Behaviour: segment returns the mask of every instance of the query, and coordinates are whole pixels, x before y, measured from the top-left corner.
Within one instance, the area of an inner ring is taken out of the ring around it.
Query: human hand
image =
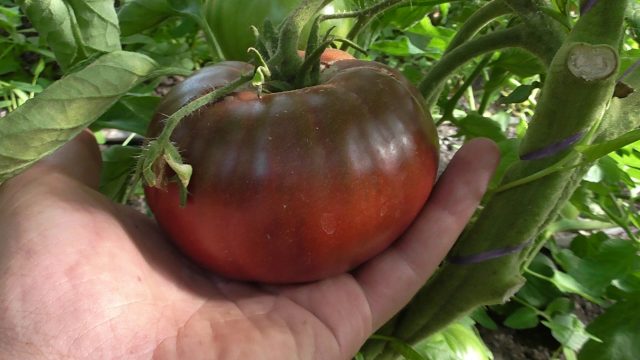
[[[496,146],[485,140],[472,140],[459,151],[436,186],[428,203],[408,231],[386,251],[352,272],[317,282],[292,286],[267,286],[224,280],[189,263],[165,238],[152,220],[130,208],[112,203],[96,191],[99,179],[100,155],[92,135],[84,133],[54,154],[0,187],[0,359],[147,359],[349,359],[356,353],[367,337],[403,307],[426,281],[444,257],[475,210],[498,161]]]

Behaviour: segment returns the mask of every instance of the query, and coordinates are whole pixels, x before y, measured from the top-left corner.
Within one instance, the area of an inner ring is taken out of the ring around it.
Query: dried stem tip
[[[580,43],[575,45],[570,49],[567,64],[570,71],[576,77],[589,81],[594,81],[607,79],[617,71],[618,65],[618,56],[615,50],[611,47],[607,45],[592,45],[584,43]]]

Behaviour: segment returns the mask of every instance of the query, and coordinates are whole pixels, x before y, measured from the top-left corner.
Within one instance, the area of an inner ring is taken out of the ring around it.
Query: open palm
[[[471,141],[457,155],[440,181],[427,205],[409,230],[388,250],[351,273],[312,283],[294,286],[267,286],[225,280],[192,265],[166,239],[152,220],[134,210],[111,202],[96,191],[100,166],[98,150],[91,135],[85,133],[45,160],[0,187],[0,359],[115,359],[130,358],[187,359],[347,359],[353,356],[369,335],[404,306],[437,267],[474,211],[497,162],[497,151],[489,141]]]

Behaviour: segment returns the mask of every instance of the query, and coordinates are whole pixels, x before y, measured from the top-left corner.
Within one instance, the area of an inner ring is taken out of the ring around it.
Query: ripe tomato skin
[[[183,120],[172,136],[187,163],[194,167],[186,207],[180,207],[178,187],[172,182],[167,189],[145,188],[147,200],[160,225],[186,254],[204,267],[230,278],[271,283],[293,283],[317,280],[348,271],[382,251],[405,231],[425,203],[434,184],[438,162],[437,138],[432,120],[422,106],[422,100],[415,89],[396,71],[380,64],[356,60],[343,60],[330,64],[323,72],[321,85],[298,90],[264,95],[259,99],[253,90],[246,89],[198,111]],[[149,137],[157,136],[163,127],[163,114],[171,114],[193,98],[224,84],[251,69],[251,65],[240,62],[225,62],[203,69],[177,86],[164,98],[150,127]]]

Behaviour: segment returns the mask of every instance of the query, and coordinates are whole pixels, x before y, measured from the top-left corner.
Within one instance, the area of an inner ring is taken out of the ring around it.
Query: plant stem
[[[615,214],[609,209],[604,206],[600,205],[600,207],[611,221],[612,221],[624,230],[632,241],[636,242],[636,243],[640,241],[635,235],[628,225],[624,218],[625,212],[620,206],[617,201],[614,195],[610,193],[609,196],[618,213],[619,214]]]
[[[139,159],[130,187],[126,193],[125,200],[129,198],[142,177],[144,177],[148,185],[153,186],[160,186],[164,183],[163,174],[153,173],[154,164],[158,161],[164,161],[165,155],[173,145],[170,138],[173,132],[183,118],[211,102],[214,102],[231,93],[239,87],[251,80],[254,75],[252,71],[251,73],[243,75],[236,80],[226,85],[200,97],[190,102],[168,117],[165,121],[165,126],[157,139],[150,141],[146,148],[146,152]],[[184,182],[188,183],[190,175],[185,178]],[[175,160],[180,163],[179,154],[175,154],[179,158]],[[146,175],[151,173],[151,177]]]
[[[419,84],[419,89],[430,107],[434,103],[439,92],[441,86],[450,74],[458,68],[474,58],[481,55],[501,49],[511,47],[527,47],[527,39],[524,37],[525,29],[524,25],[518,25],[511,28],[497,31],[477,38],[461,45],[444,55]]]
[[[196,99],[190,102],[181,108],[165,120],[166,125],[157,139],[158,142],[164,142],[169,143],[171,135],[179,123],[182,119],[195,111],[211,102],[214,102],[231,93],[244,84],[253,78],[253,73],[243,75],[236,80],[226,85]]]
[[[550,316],[543,311],[540,310],[534,306],[517,296],[515,296],[511,299],[519,303],[525,307],[528,308],[533,311],[539,316],[543,317],[545,320],[550,321],[552,320]]]
[[[545,168],[535,173],[525,177],[523,177],[503,185],[490,192],[493,193],[497,193],[505,191],[540,179],[556,172],[566,170],[570,170],[582,164],[581,163],[575,164],[571,166],[566,166],[567,164],[575,161],[579,156],[575,153],[570,153],[570,155],[566,156],[559,161],[553,165]]]
[[[448,120],[454,123],[458,121],[452,116],[456,106],[459,101],[464,95],[466,90],[471,87],[471,86],[475,80],[480,74],[489,62],[491,59],[493,54],[486,54],[483,58],[478,64],[467,78],[463,84],[451,98],[447,102],[444,108],[443,116],[438,120],[437,125],[438,125]]]
[[[473,37],[483,28],[492,21],[497,18],[510,13],[511,9],[505,4],[503,0],[493,0],[475,12],[464,22],[451,41],[444,53],[445,55],[452,51]],[[435,91],[433,102],[435,102],[444,88],[444,82],[442,82]]]
[[[302,61],[297,52],[300,34],[304,26],[328,1],[326,0],[303,0],[299,6],[285,19],[280,30],[277,49],[274,55],[267,63],[269,68],[274,72],[274,76],[279,80],[288,81],[294,81],[301,65]]]
[[[503,0],[513,11],[527,27],[527,37],[529,45],[529,50],[541,59],[544,64],[548,66],[551,62],[556,52],[560,47],[564,41],[566,33],[566,28],[544,11],[545,3],[539,0]]]
[[[489,3],[478,10],[469,17],[460,28],[450,43],[445,53],[448,53],[476,35],[480,30],[493,20],[501,16],[511,13],[511,9],[506,4],[503,0],[494,0]]]
[[[359,15],[357,13],[357,20],[354,26],[352,27],[347,35],[347,39],[354,41],[360,33],[370,22],[374,17],[390,7],[399,3],[399,0],[385,0],[369,8],[361,10]],[[347,50],[348,45],[345,42],[340,48],[342,51]]]
[[[211,28],[206,20],[203,16],[194,17],[199,25],[203,32],[208,45],[211,50],[212,54],[212,61],[215,63],[224,60],[225,58],[218,42]]]

